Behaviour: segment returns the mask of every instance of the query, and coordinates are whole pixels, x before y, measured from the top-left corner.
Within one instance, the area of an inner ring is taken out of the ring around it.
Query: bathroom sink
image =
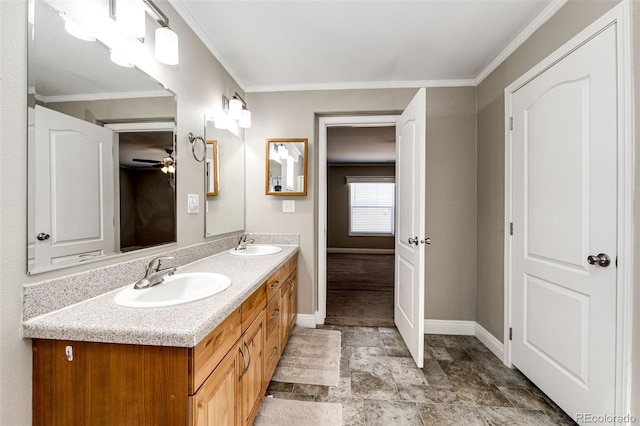
[[[245,249],[241,250],[230,249],[229,252],[230,254],[240,256],[253,256],[268,255],[278,253],[282,251],[282,248],[280,247],[269,245],[249,244],[245,246]]]
[[[152,308],[178,305],[195,301],[220,293],[230,286],[231,280],[227,276],[216,273],[180,273],[166,277],[163,282],[152,287],[144,289],[134,289],[132,284],[115,295],[114,302],[120,306],[140,308]]]

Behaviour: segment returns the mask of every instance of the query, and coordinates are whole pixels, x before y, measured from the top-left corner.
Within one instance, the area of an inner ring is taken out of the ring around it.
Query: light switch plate
[[[188,194],[188,213],[199,213],[199,194]]]
[[[282,209],[282,211],[286,213],[290,213],[295,212],[295,200],[283,200]]]

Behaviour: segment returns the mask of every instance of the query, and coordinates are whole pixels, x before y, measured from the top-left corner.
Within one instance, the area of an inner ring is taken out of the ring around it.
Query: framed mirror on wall
[[[302,196],[307,194],[307,164],[308,138],[300,139],[268,139],[266,143],[266,157],[265,194],[268,195]]]
[[[244,231],[245,225],[245,145],[243,140],[229,130],[216,128],[213,121],[206,121],[205,138],[207,142],[207,155],[204,163],[205,173],[206,212],[205,217],[205,237],[219,236]]]
[[[98,40],[91,41],[79,38],[66,31],[63,14],[44,0],[29,1],[29,16],[34,17],[28,24],[28,205],[27,272],[31,274],[67,267],[132,251],[176,242],[175,184],[178,170],[175,136],[177,103],[175,94],[139,69],[119,65],[112,61],[110,50]]]

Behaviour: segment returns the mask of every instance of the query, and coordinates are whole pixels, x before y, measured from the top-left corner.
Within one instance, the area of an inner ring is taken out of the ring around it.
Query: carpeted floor
[[[327,317],[324,323],[335,325],[364,326],[393,326],[394,266],[394,255],[380,254],[346,254],[328,253],[327,258]]]

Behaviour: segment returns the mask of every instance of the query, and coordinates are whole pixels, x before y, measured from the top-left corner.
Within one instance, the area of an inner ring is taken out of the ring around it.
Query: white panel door
[[[589,41],[518,90],[512,97],[513,126],[512,135],[512,201],[514,232],[512,239],[512,363],[575,419],[578,413],[614,413],[616,307],[617,151],[616,46],[615,25]],[[610,260],[610,265],[604,260],[605,254]]]
[[[426,91],[423,87],[416,95],[398,120],[396,128],[396,201],[396,217],[395,262],[394,321],[418,367],[423,368],[424,346],[424,309],[425,273],[424,244],[420,242],[425,240],[426,134]]]
[[[84,121],[37,105],[35,111],[36,128],[35,147],[35,237],[35,269],[72,260],[94,257],[113,252],[114,246],[113,202],[114,198],[113,173],[113,155],[112,151],[113,137],[111,130]]]

